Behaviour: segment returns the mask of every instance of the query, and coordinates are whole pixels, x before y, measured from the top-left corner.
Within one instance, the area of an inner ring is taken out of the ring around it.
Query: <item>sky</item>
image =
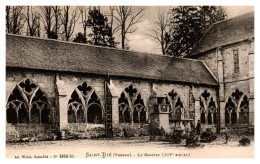
[[[130,50],[144,52],[149,53],[162,54],[160,47],[159,42],[157,42],[150,36],[149,36],[151,29],[153,26],[153,21],[155,21],[155,19],[159,10],[165,10],[167,11],[172,7],[168,6],[145,6],[144,14],[141,20],[143,20],[142,21],[134,26],[134,28],[138,29],[133,33],[129,34],[126,35],[128,40],[127,43],[130,49]],[[236,16],[244,14],[248,12],[254,11],[254,7],[252,6],[223,6],[226,11],[228,18],[236,17]],[[74,33],[73,37],[79,32],[80,32],[84,31],[81,25],[77,25]],[[119,32],[114,34],[115,40],[121,42],[120,34]],[[108,7],[101,7],[101,12],[107,13],[109,11]],[[120,44],[116,47],[121,48],[121,44]]]
[[[136,25],[137,30],[135,33],[131,34],[128,35],[130,50],[140,51],[144,52],[161,54],[160,45],[156,42],[150,37],[148,36],[149,28],[153,26],[152,25],[153,20],[156,16],[156,12],[158,11],[158,7],[147,7],[147,9],[145,12],[145,14],[142,22]],[[228,18],[230,18],[247,13],[248,12],[254,11],[254,7],[250,6],[235,6],[233,7],[229,6],[225,6],[226,11],[228,16]]]

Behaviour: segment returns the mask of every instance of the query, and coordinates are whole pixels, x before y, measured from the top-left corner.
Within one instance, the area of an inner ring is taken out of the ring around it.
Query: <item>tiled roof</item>
[[[107,75],[119,77],[128,77],[168,81],[185,82],[197,84],[217,85],[217,82],[201,61],[166,56],[160,55],[156,55],[145,53],[129,51],[111,48],[101,47],[91,45],[46,39],[13,35],[6,35],[6,67],[26,68],[43,70],[58,71],[95,74],[102,75]]]
[[[198,43],[193,49],[190,54],[189,54],[185,57],[190,57],[207,51],[211,50],[215,48],[220,47],[245,40],[254,38],[254,12],[251,12],[246,14],[239,16],[223,21],[213,24],[210,28]]]

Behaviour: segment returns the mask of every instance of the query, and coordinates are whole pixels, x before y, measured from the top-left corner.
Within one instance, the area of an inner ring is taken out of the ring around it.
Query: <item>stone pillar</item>
[[[225,100],[224,83],[224,68],[223,57],[221,47],[220,47],[216,50],[218,62],[217,67],[218,65],[218,75],[219,91],[219,102],[220,100],[219,113],[220,111],[219,116],[220,117],[219,120],[220,126],[218,127],[223,128],[224,128],[225,124]]]
[[[254,125],[254,41],[252,38],[250,41],[249,61],[249,88],[250,86],[249,94],[250,92],[249,97],[249,123],[250,125]]]
[[[219,122],[220,124],[220,128],[224,128],[225,126],[225,101],[220,101],[219,111],[220,113],[220,118]]]
[[[169,123],[169,113],[160,113],[159,116],[159,121],[160,127],[162,126],[167,134],[168,133],[170,132]]]
[[[196,100],[195,101],[195,128],[197,125],[197,121],[200,120],[200,100],[198,99]]]
[[[67,106],[68,100],[67,95],[65,95],[59,94],[59,117],[60,127],[60,131],[64,131],[62,130],[66,129],[68,121]]]
[[[112,127],[114,128],[118,128],[119,126],[119,115],[118,100],[118,96],[112,96]]]
[[[68,101],[68,97],[64,88],[64,83],[61,79],[60,81],[59,78],[58,73],[56,76],[56,85],[58,90],[59,102],[59,117],[60,127],[60,131],[62,131],[67,128],[66,127],[68,122],[67,107]]]

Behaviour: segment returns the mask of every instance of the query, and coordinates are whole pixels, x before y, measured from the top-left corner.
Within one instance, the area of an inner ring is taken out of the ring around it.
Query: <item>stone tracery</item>
[[[97,95],[94,90],[94,89],[89,86],[88,86],[86,82],[85,82],[81,85],[80,85],[74,90],[68,103],[68,122],[71,123],[87,123],[85,122],[99,124],[103,122],[102,118],[103,119],[101,103]]]
[[[49,113],[50,107],[47,98],[46,94],[42,91],[42,89],[31,80],[29,79],[25,79],[16,85],[9,97],[7,103],[7,123],[45,123],[49,122]]]
[[[144,104],[144,102],[142,98],[140,93],[137,91],[138,90],[131,85],[129,87],[125,88],[125,89],[121,94],[120,98],[118,99],[119,115],[119,122],[122,123],[132,123],[130,122],[137,123],[146,123],[147,121],[147,110]]]

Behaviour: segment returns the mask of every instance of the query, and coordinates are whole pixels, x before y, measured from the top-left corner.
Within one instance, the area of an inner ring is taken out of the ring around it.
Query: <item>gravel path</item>
[[[247,146],[239,146],[238,139],[233,139],[227,144],[223,144],[223,139],[219,138],[217,140],[211,143],[203,143],[203,146],[196,148],[188,148],[181,145],[171,144],[167,142],[153,142],[145,140],[111,140],[107,139],[103,140],[71,140],[49,141],[30,142],[10,143],[6,143],[6,157],[9,158],[188,158],[219,158],[217,157],[226,158],[243,158],[254,157],[254,142],[251,142],[251,145]]]

